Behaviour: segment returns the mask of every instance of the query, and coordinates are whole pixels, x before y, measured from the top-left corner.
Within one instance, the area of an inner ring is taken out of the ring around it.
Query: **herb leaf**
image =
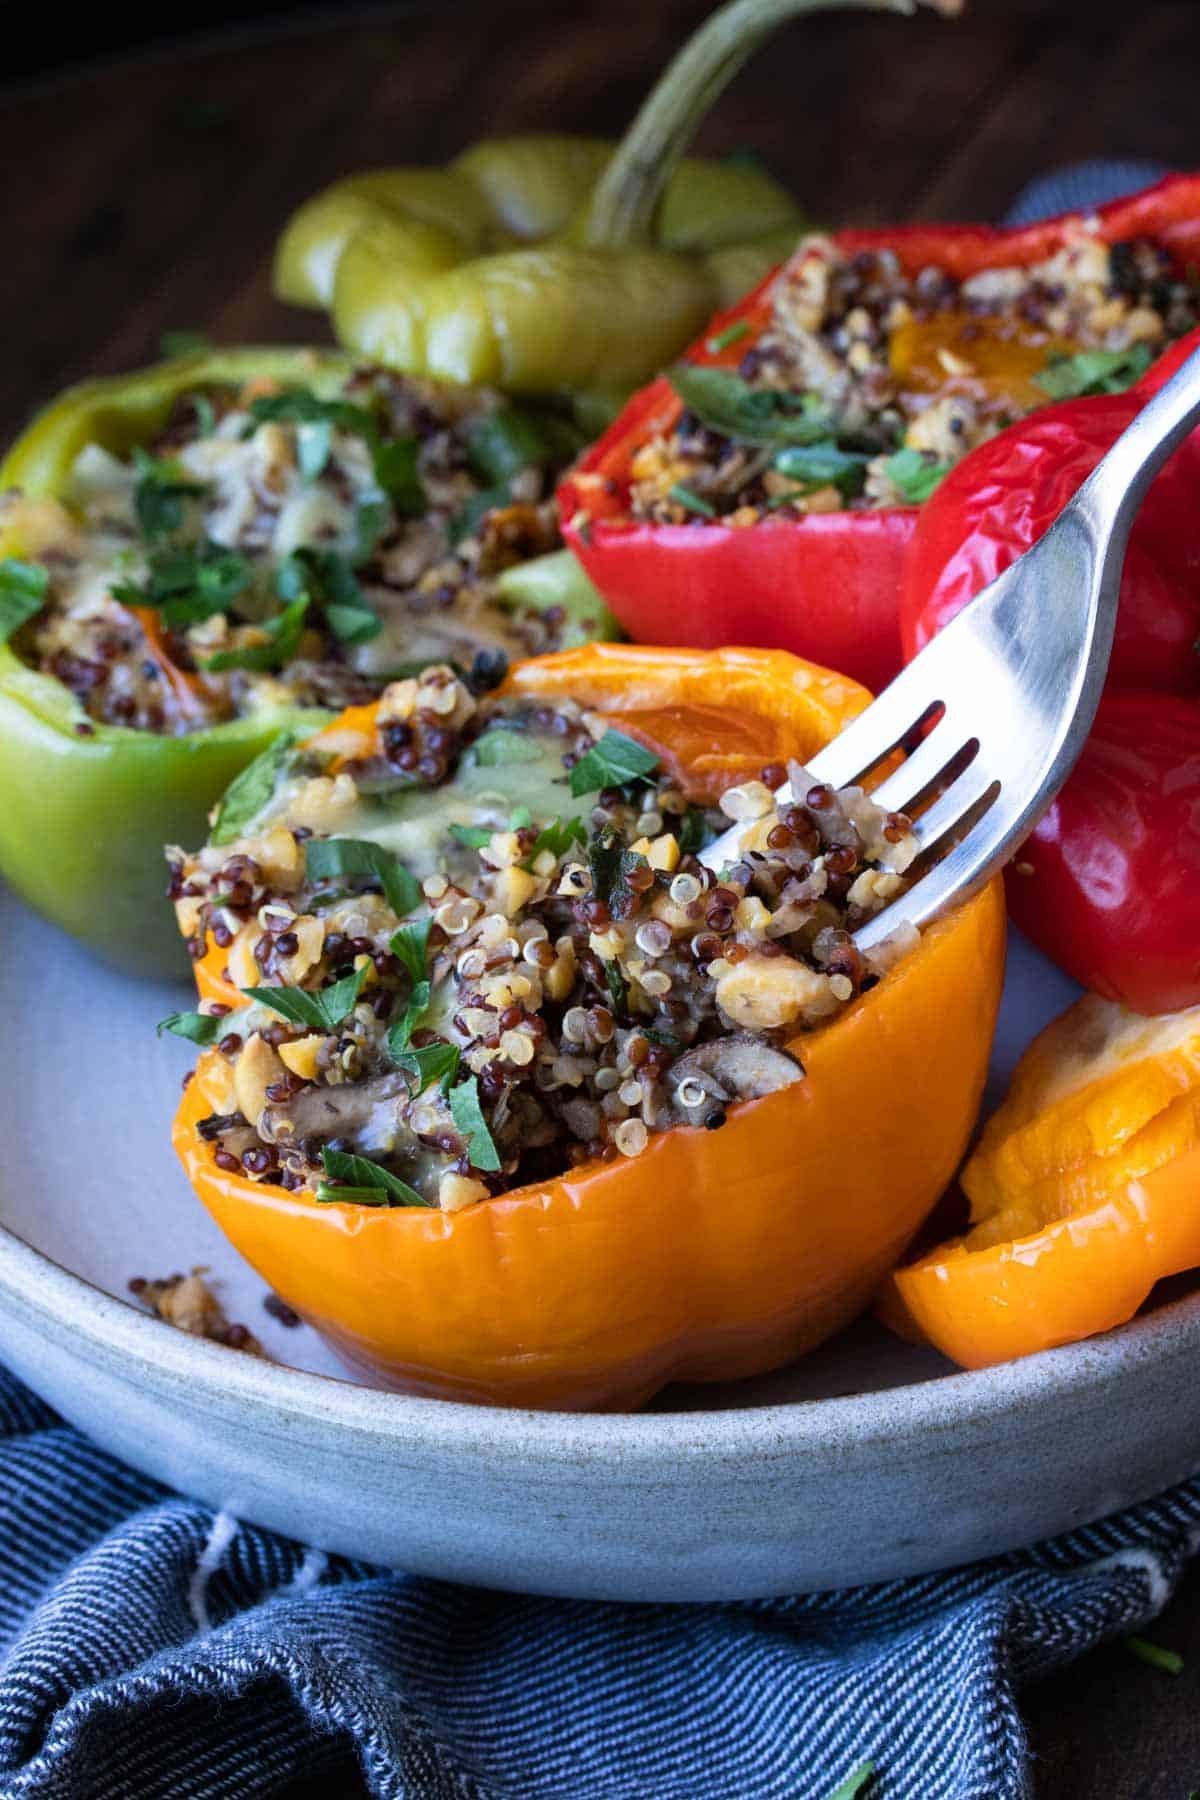
[[[401,927],[392,936],[389,943],[389,949],[406,968],[414,984],[425,980],[428,943],[432,921],[430,917]]]
[[[592,879],[592,895],[607,904],[626,896],[629,891],[626,878],[633,869],[644,864],[645,859],[635,851],[623,848],[619,836],[614,832],[606,831],[594,838],[588,847],[588,861]]]
[[[542,759],[542,750],[518,729],[506,728],[493,728],[477,739],[470,751],[470,759],[476,766],[491,767],[528,763]]]
[[[706,518],[717,518],[717,509],[713,504],[682,482],[674,482],[668,491],[668,498],[682,506],[685,510]]]
[[[828,1800],[856,1800],[874,1771],[874,1762],[868,1761],[861,1765],[848,1776],[828,1798]]]
[[[417,1206],[426,1207],[430,1205],[416,1190],[376,1162],[359,1154],[322,1149],[322,1163],[328,1176],[333,1180],[351,1184],[342,1188],[321,1184],[317,1191],[317,1199],[329,1203],[350,1201],[365,1204]],[[367,1194],[379,1195],[379,1199],[366,1199]]]
[[[706,349],[712,354],[718,354],[748,335],[750,328],[748,321],[744,319],[736,320],[719,332],[706,339]]]
[[[568,820],[556,819],[549,822],[542,827],[526,860],[531,860],[544,850],[550,850],[557,858],[565,855],[573,843],[584,844],[586,840],[586,831],[580,816],[574,816]]]
[[[502,1166],[500,1157],[480,1107],[477,1078],[473,1074],[466,1081],[451,1089],[448,1098],[450,1111],[456,1125],[467,1141],[468,1154],[471,1165],[486,1172],[498,1172]]]
[[[369,968],[365,964],[346,977],[319,992],[310,992],[297,988],[245,988],[241,990],[247,997],[268,1007],[290,1023],[303,1026],[310,1030],[332,1033],[339,1027],[357,1003]]]
[[[297,448],[298,464],[303,481],[310,484],[319,478],[328,463],[332,445],[333,423],[326,418],[299,425],[297,429]]]
[[[219,803],[209,838],[210,845],[219,846],[235,840],[273,797],[278,779],[295,739],[294,731],[284,730],[230,783]]]
[[[387,1037],[388,1052],[394,1062],[399,1063],[401,1059],[411,1048],[412,1033],[418,1026],[430,1004],[431,986],[427,978],[414,982],[410,995],[409,1003],[403,1015],[389,1026]]]
[[[835,424],[827,413],[804,396],[785,391],[753,387],[729,369],[678,362],[668,373],[672,385],[689,410],[705,425],[732,439],[765,447],[813,444],[831,436]]]
[[[210,1046],[223,1031],[223,1019],[198,1012],[173,1012],[156,1024],[156,1035],[160,1037],[165,1030],[186,1039],[199,1046]]]
[[[229,609],[233,601],[251,585],[252,571],[249,561],[239,553],[208,541],[192,546],[167,546],[150,551],[146,582],[113,584],[113,597],[127,605],[156,607],[162,611],[164,622],[171,631],[182,631],[192,624]]]
[[[156,458],[139,446],[134,448],[133,457],[139,476],[134,492],[134,510],[143,535],[148,541],[166,536],[183,525],[183,500],[204,497],[208,491],[207,485],[187,479],[175,461]]]
[[[323,607],[326,621],[333,634],[343,641],[353,643],[363,642],[376,636],[382,629],[382,621],[365,600],[349,558],[330,550],[301,545],[279,564],[275,584],[282,599],[292,601],[306,594]]]
[[[862,491],[869,456],[865,453],[843,450],[832,439],[808,446],[788,446],[778,452],[773,461],[775,470],[789,480],[794,480],[808,491],[834,485],[847,499]]]
[[[401,1069],[416,1076],[417,1084],[415,1092],[419,1094],[435,1081],[441,1082],[444,1091],[448,1089],[457,1075],[460,1062],[460,1049],[449,1042],[439,1041],[430,1045],[403,1050],[395,1059]]]
[[[467,456],[471,469],[487,484],[494,487],[507,486],[518,473],[531,466],[538,466],[548,460],[549,449],[539,425],[531,415],[514,407],[505,407],[481,419],[472,429],[468,437]]]
[[[932,494],[949,472],[950,465],[930,458],[918,449],[907,447],[894,453],[885,464],[886,474],[908,502],[915,505],[923,504]]]
[[[611,729],[579,759],[570,772],[570,787],[572,795],[576,797],[611,786],[619,786],[648,777],[659,765],[659,758],[634,739],[616,730]]]
[[[498,486],[480,490],[470,497],[461,509],[447,524],[447,533],[451,546],[457,546],[464,538],[476,536],[484,520],[491,511],[507,506],[512,498],[508,486]]]
[[[710,836],[702,808],[689,806],[680,823],[674,831],[682,855],[693,854],[701,848]]]
[[[391,909],[399,919],[416,909],[423,896],[419,883],[392,853],[373,841],[349,838],[309,839],[305,846],[306,876],[311,882],[333,878],[358,877],[378,882]]]
[[[403,517],[418,517],[427,510],[427,498],[418,473],[420,445],[416,437],[406,437],[374,445],[373,464],[375,478],[380,488],[389,498],[395,511]]]
[[[480,849],[490,841],[493,831],[491,827],[477,827],[451,823],[448,827],[448,834],[464,847],[472,849]]]
[[[205,671],[220,672],[234,669],[268,671],[285,665],[296,653],[304,633],[306,616],[312,601],[307,594],[302,594],[273,619],[262,625],[267,641],[220,651],[200,661],[200,665]]]
[[[7,642],[13,633],[42,609],[49,584],[49,572],[39,564],[9,556],[0,562],[0,643]]]
[[[1120,392],[1132,385],[1149,367],[1153,357],[1148,345],[1139,343],[1125,350],[1087,350],[1071,355],[1060,354],[1050,357],[1044,369],[1033,378],[1034,384],[1053,400],[1059,400]]]

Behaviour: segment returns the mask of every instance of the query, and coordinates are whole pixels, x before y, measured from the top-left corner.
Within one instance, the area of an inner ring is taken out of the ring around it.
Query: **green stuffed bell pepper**
[[[390,680],[430,663],[453,663],[482,688],[500,679],[510,659],[612,634],[612,622],[574,560],[561,551],[552,498],[555,477],[578,446],[576,433],[555,414],[516,409],[495,393],[442,386],[356,366],[332,351],[241,349],[189,354],[126,377],[92,380],[65,393],[27,429],[0,467],[0,872],[30,904],[116,965],[143,976],[182,972],[177,936],[161,916],[161,847],[203,834],[206,815],[231,779],[284,732],[305,735],[342,707],[374,698]]]
[[[447,168],[378,170],[349,176],[308,201],[288,223],[277,249],[274,289],[286,301],[329,310],[338,340],[354,352],[410,372],[466,382],[489,382],[517,395],[641,386],[684,349],[714,310],[735,301],[791,251],[805,221],[786,191],[751,160],[683,161],[683,152],[720,91],[771,32],[787,18],[840,3],[910,13],[915,0],[733,0],[704,22],[655,86],[620,145],[569,136],[528,136],[475,145]],[[956,11],[958,0],[927,0],[940,11]]]

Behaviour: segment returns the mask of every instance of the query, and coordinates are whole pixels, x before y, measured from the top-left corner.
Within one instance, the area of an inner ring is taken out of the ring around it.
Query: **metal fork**
[[[1131,423],[1040,539],[964,608],[863,713],[806,765],[813,781],[839,788],[859,782],[902,745],[912,751],[871,793],[878,805],[914,818],[920,858],[915,882],[853,934],[860,948],[870,948],[907,921],[918,927],[981,888],[1019,846],[1068,777],[1093,722],[1110,658],[1124,553],[1133,520],[1150,481],[1200,417],[1200,349],[1192,354]],[[700,853],[700,861],[717,872],[736,863],[744,822],[723,833]],[[779,804],[805,800],[788,783],[775,793]]]

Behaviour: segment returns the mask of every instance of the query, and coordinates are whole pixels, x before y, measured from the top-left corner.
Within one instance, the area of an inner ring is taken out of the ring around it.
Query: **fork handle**
[[[1130,528],[1148,488],[1167,459],[1200,420],[1200,349],[1193,352],[1124,430],[1077,493],[1070,507],[1091,535],[1102,590],[1111,590],[1113,608]]]

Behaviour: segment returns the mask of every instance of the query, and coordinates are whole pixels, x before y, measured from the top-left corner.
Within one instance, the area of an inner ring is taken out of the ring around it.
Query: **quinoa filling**
[[[18,490],[0,498],[0,534],[30,546],[20,576],[42,602],[15,639],[20,655],[70,688],[92,721],[165,734],[184,733],[280,704],[340,707],[373,699],[395,677],[427,663],[446,662],[499,679],[507,660],[561,647],[564,610],[514,607],[503,596],[504,571],[560,544],[552,497],[555,478],[580,445],[573,428],[555,415],[515,409],[490,390],[457,388],[364,367],[333,394],[257,381],[242,389],[211,386],[181,398],[158,439],[123,459],[94,442],[80,451],[61,502],[26,499]]]
[[[1156,355],[1200,321],[1200,284],[1192,272],[1179,279],[1164,248],[1140,239],[1109,246],[1082,226],[1076,239],[1040,265],[985,270],[961,281],[933,265],[911,276],[889,250],[846,256],[825,236],[805,238],[774,284],[768,328],[733,368],[680,364],[671,375],[686,408],[674,431],[654,437],[632,458],[629,511],[639,521],[751,525],[763,517],[921,504],[960,458],[1016,419],[1053,400],[1122,389],[1138,378]],[[710,347],[729,349],[750,327],[733,324]]]
[[[543,704],[513,695],[478,697],[446,666],[389,686],[380,703],[377,738],[335,727],[313,748],[270,753],[231,789],[204,850],[168,852],[172,899],[193,955],[208,956],[245,999],[238,1008],[211,1003],[166,1023],[214,1051],[195,1073],[207,1111],[199,1127],[217,1167],[332,1201],[458,1208],[589,1161],[639,1155],[654,1134],[680,1124],[720,1129],[729,1106],[803,1079],[795,1034],[832,1018],[913,946],[911,927],[864,955],[850,933],[900,892],[917,847],[907,818],[880,810],[860,788],[834,792],[797,766],[771,766],[702,807],[689,804],[662,758],[574,702]],[[717,876],[694,853],[733,820],[742,826],[737,862]],[[777,810],[771,792],[789,775],[798,800]]]

